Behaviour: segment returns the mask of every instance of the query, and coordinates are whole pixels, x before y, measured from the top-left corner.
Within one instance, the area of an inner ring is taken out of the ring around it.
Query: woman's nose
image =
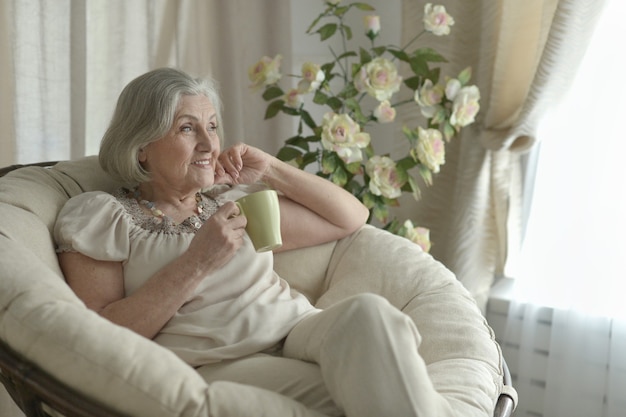
[[[210,132],[204,129],[202,130],[201,131],[200,136],[198,142],[199,142],[198,146],[202,148],[203,150],[212,151],[215,145],[214,146],[213,136]]]

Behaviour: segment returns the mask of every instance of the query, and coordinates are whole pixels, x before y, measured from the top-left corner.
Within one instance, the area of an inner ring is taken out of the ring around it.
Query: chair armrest
[[[26,360],[20,355],[9,347],[5,342],[0,340],[0,380],[10,395],[27,417],[46,417],[50,415],[45,411],[45,407],[61,413],[66,417],[123,417],[123,415],[108,409],[92,399],[88,399],[83,395],[69,388],[34,365]]]

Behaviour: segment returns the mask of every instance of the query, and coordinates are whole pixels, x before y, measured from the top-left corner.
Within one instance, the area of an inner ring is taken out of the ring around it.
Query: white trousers
[[[366,417],[388,417],[435,416],[448,414],[442,411],[447,408],[444,400],[434,389],[428,376],[425,363],[418,353],[420,336],[412,320],[382,297],[371,294],[360,294],[347,299],[305,319],[293,328],[285,341],[282,357],[259,354],[235,360],[204,366],[198,370],[208,382],[223,380],[247,384],[273,391],[293,399],[318,412],[329,416]]]

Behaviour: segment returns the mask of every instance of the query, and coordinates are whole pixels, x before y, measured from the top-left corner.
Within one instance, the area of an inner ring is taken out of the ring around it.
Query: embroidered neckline
[[[120,188],[114,193],[114,197],[121,203],[136,225],[150,232],[171,234],[190,233],[195,233],[209,217],[215,213],[219,207],[218,203],[214,198],[201,193],[199,195],[199,201],[197,203],[199,213],[191,216],[180,223],[176,224],[168,216],[156,217],[151,213],[147,213],[141,208],[140,204],[136,199],[132,197],[133,191],[126,188]]]

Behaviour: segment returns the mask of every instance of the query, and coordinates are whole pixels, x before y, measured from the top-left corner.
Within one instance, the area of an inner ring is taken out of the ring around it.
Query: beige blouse
[[[226,359],[231,359],[270,349],[278,344],[300,320],[316,310],[303,295],[290,288],[288,284],[273,271],[273,256],[271,252],[257,253],[247,235],[244,244],[229,263],[216,273],[208,275],[198,287],[194,294],[168,322],[153,340],[171,350],[193,367]],[[134,198],[130,198],[128,191],[120,190],[113,195],[103,192],[87,192],[70,199],[60,212],[54,230],[54,235],[59,251],[76,251],[98,260],[122,262],[126,295],[132,294],[153,274],[185,251],[194,237],[197,228],[209,218],[225,200],[233,200],[245,194],[245,190],[234,188],[222,193],[203,194],[201,204],[203,212],[176,226],[168,221],[159,223],[157,219],[145,213]]]

